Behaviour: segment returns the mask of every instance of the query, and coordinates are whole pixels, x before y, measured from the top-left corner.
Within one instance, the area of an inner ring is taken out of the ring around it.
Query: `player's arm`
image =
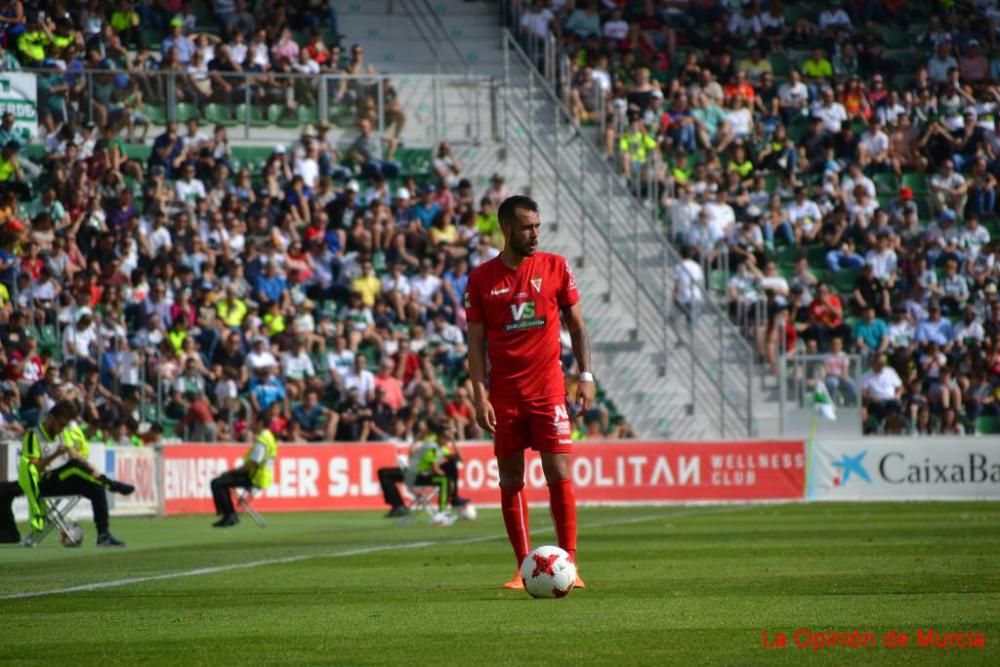
[[[595,385],[592,378],[591,353],[589,336],[579,302],[574,304],[561,308],[561,314],[571,338],[572,349],[581,375],[581,379],[577,386],[575,401],[584,411],[589,410],[593,404],[595,393]],[[583,377],[591,377],[585,381]]]
[[[468,321],[468,333],[469,345],[468,356],[470,377],[473,385],[473,400],[476,412],[476,419],[479,426],[491,433],[495,433],[496,420],[493,408],[488,399],[485,383],[486,379],[486,325],[484,321]]]

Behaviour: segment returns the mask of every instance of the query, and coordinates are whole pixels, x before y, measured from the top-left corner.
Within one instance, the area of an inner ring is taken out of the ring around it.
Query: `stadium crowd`
[[[840,405],[863,403],[864,431],[892,434],[996,432],[1000,401],[1000,306],[996,260],[998,245],[997,179],[1000,175],[1000,135],[997,130],[1000,96],[1000,3],[993,1],[830,0],[812,3],[771,0],[578,0],[521,2],[521,37],[554,39],[571,66],[565,103],[577,122],[604,130],[598,141],[644,197],[651,181],[659,182],[668,233],[703,267],[773,374],[779,373],[778,350],[822,355],[813,369]],[[859,387],[848,355],[862,354],[864,371]],[[681,308],[693,297],[683,288]]]
[[[267,414],[269,429],[282,440],[406,440],[432,419],[444,418],[461,438],[478,438],[466,363],[463,294],[470,270],[498,254],[502,238],[495,210],[507,193],[501,173],[477,194],[447,142],[415,163],[396,160],[405,113],[386,79],[358,80],[328,88],[345,139],[338,143],[326,118],[302,118],[303,108],[314,112],[316,88],[306,79],[281,79],[280,72],[374,74],[357,43],[343,55],[331,3],[213,2],[214,11],[185,1],[85,3],[81,10],[56,2],[0,1],[0,61],[3,69],[44,68],[37,81],[43,146],[31,145],[7,113],[0,124],[0,357],[0,431],[15,437],[61,399],[76,399],[93,441],[142,445],[170,436],[205,441],[242,439],[256,414]],[[250,92],[254,105],[282,107],[267,120],[279,124],[294,110],[299,139],[265,148],[233,145],[223,121],[247,112],[232,107],[247,94],[239,72],[259,73]],[[625,419],[604,407],[576,417],[575,437],[630,437]],[[168,70],[176,76],[179,124],[152,111],[163,99],[155,73]],[[383,85],[385,118],[376,118],[378,86]],[[574,363],[566,338],[566,367]]]

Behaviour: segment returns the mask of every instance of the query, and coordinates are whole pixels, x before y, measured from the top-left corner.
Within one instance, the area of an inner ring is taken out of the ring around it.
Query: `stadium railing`
[[[269,72],[215,73],[233,88],[227,95],[213,90],[211,94],[201,92],[187,73],[178,71],[89,69],[67,72],[58,69],[24,68],[18,74],[34,74],[38,85],[35,101],[40,113],[52,113],[57,123],[67,119],[72,104],[79,121],[98,121],[97,105],[123,108],[122,98],[134,87],[142,93],[142,105],[128,108],[143,115],[151,126],[161,127],[170,122],[184,123],[189,118],[197,118],[203,126],[218,124],[236,130],[234,139],[273,141],[275,129],[295,130],[324,120],[335,132],[339,127],[350,133],[355,132],[359,107],[368,108],[376,118],[378,133],[385,133],[391,123],[392,96],[397,98],[408,117],[407,128],[426,128],[422,141],[483,142],[496,137],[491,107],[498,82],[489,77],[458,74],[365,74],[361,75],[284,73]],[[53,95],[47,89],[64,81],[83,82],[79,96]]]
[[[511,32],[504,31],[505,84],[501,98],[501,140],[508,151],[519,150],[533,187],[550,187],[557,220],[573,220],[569,207],[579,214],[579,258],[585,258],[596,242],[610,250],[608,257],[601,257],[609,295],[618,280],[628,283],[634,339],[647,341],[658,350],[660,376],[676,354],[669,344],[672,271],[681,262],[679,254],[666,238],[654,207],[649,207],[635,195],[626,179],[609,164],[588,135],[575,125],[549,81],[533,67],[531,58]],[[711,419],[722,437],[756,436],[752,385],[755,375],[753,350],[715,302],[706,298],[703,311],[686,342],[691,396],[690,411],[718,410]],[[536,177],[535,168],[543,163],[551,167],[552,183]]]

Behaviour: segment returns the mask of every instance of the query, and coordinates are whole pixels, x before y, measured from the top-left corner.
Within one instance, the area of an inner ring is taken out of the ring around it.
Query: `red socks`
[[[518,569],[531,549],[530,544],[528,505],[524,497],[522,485],[515,487],[501,487],[501,509],[508,537],[515,554]],[[575,538],[575,513],[574,515],[574,540]]]
[[[577,523],[575,498],[570,478],[549,483],[550,508],[560,548],[568,552],[571,560],[575,562],[577,534]]]

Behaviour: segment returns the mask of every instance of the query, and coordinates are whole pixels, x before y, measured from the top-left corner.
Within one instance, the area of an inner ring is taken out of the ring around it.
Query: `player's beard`
[[[532,256],[537,249],[537,239],[534,244],[529,240],[524,241],[512,239],[510,241],[510,246],[513,253],[520,257],[524,258]]]

